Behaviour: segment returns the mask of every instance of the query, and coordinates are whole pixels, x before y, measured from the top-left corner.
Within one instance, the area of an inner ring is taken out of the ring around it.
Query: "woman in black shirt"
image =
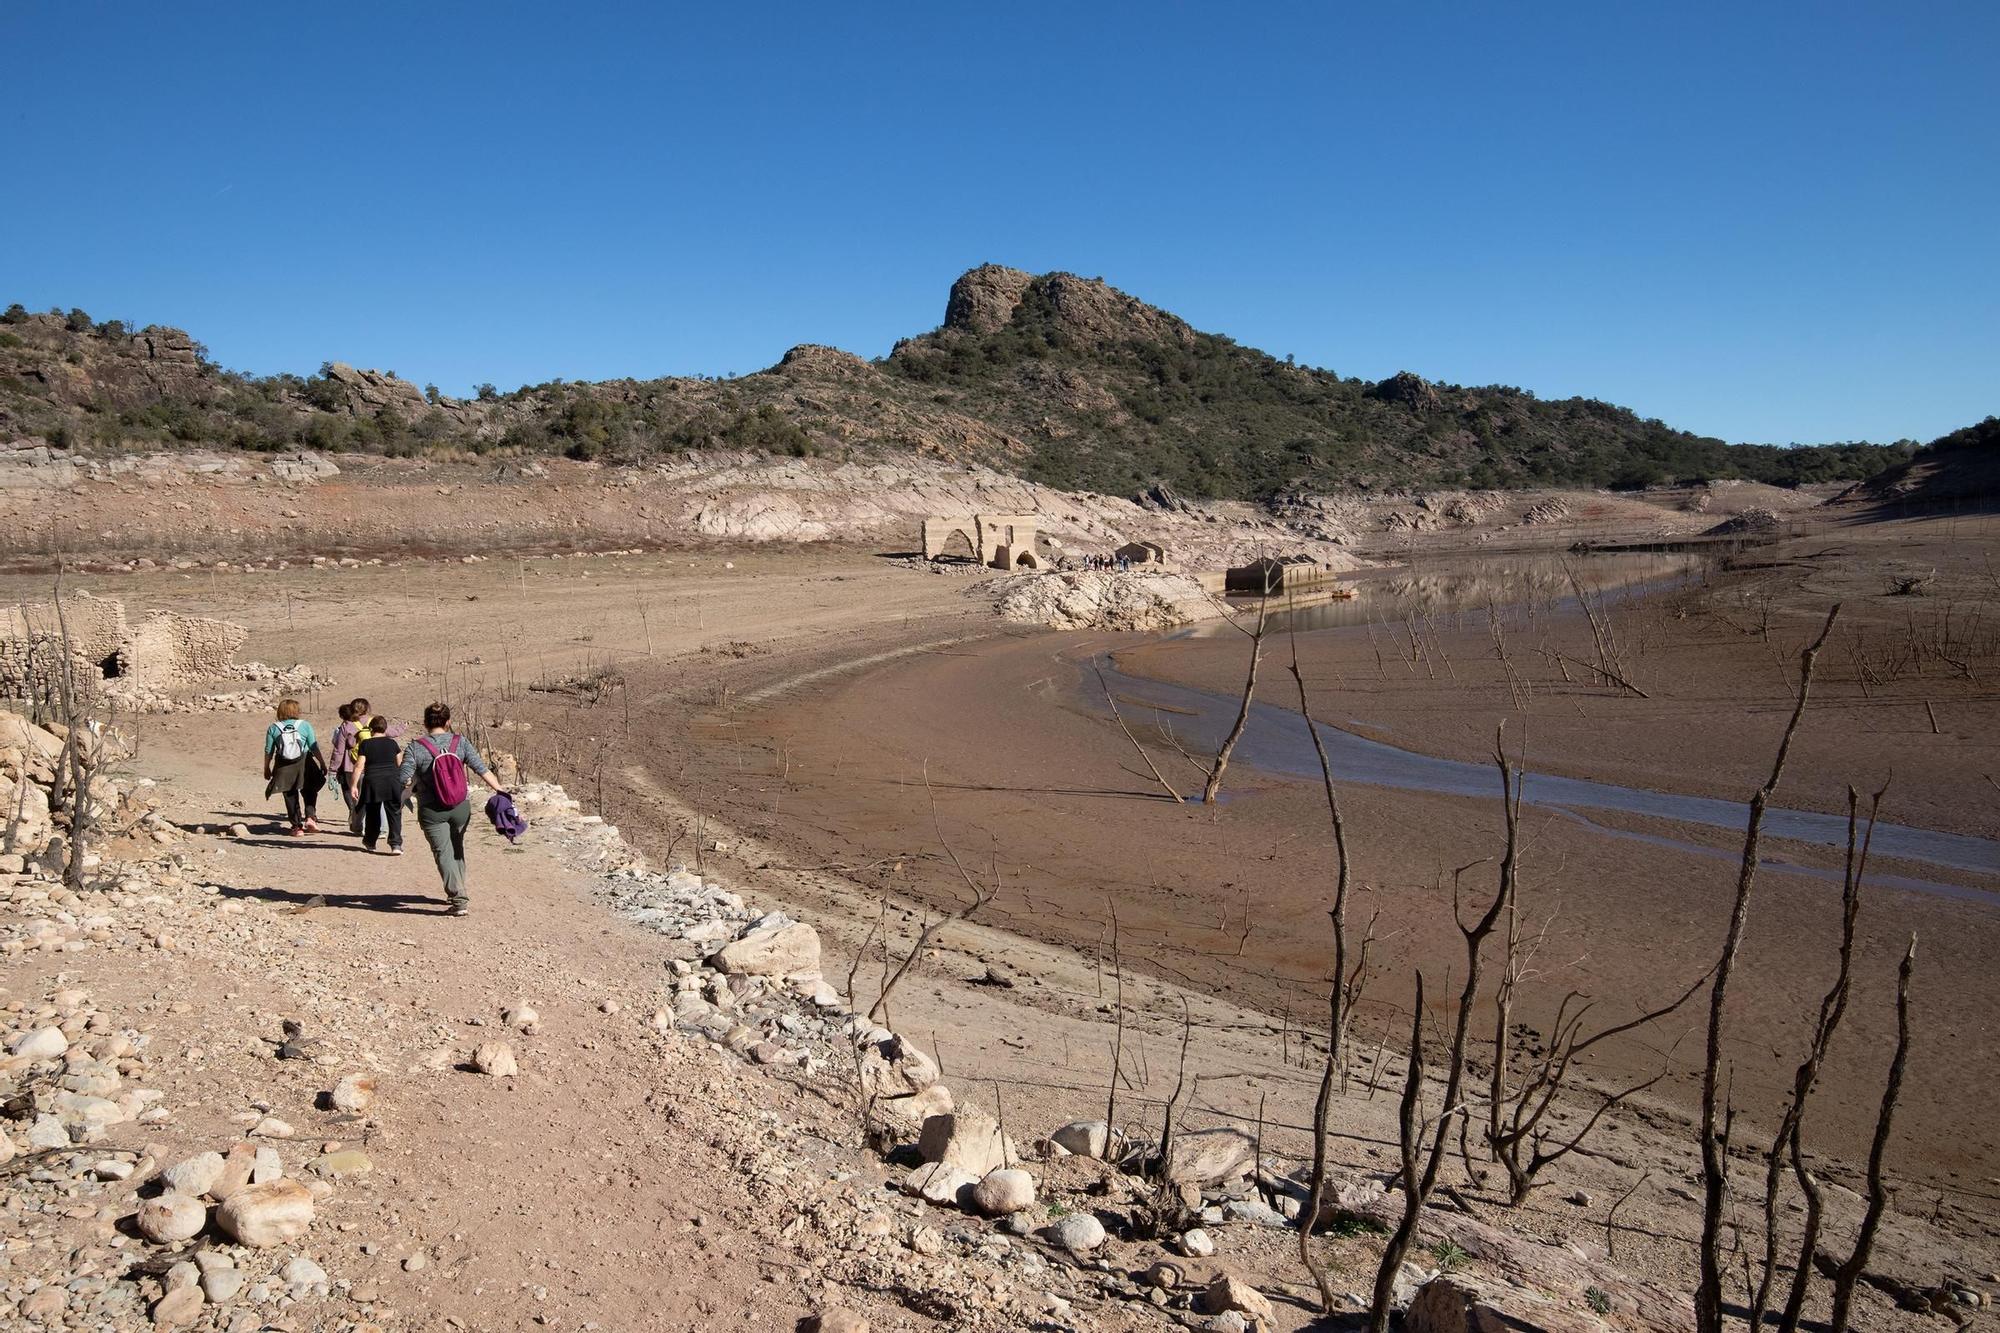
[[[363,811],[363,839],[366,850],[375,851],[386,822],[389,855],[402,855],[402,814],[400,782],[401,749],[397,741],[388,735],[389,726],[386,717],[378,716],[369,722],[370,736],[359,743],[357,762],[350,779],[350,793]]]

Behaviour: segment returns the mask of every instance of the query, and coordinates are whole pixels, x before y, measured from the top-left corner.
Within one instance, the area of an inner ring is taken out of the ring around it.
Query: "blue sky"
[[[0,212],[0,299],[190,328],[226,365],[263,372],[347,359],[462,393],[474,383],[757,370],[799,341],[829,342],[872,357],[939,322],[950,280],[980,261],[1091,274],[1241,342],[1373,379],[1406,367],[1433,378],[1604,397],[1686,428],[1738,440],[1926,439],[2000,409],[2000,5],[1839,4],[959,5],[153,5],[13,0],[0,11],[0,39],[14,91],[3,117],[11,200]]]

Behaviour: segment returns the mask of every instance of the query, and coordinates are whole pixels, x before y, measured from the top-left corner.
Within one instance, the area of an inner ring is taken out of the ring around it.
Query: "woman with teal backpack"
[[[301,706],[296,699],[286,698],[276,706],[276,720],[267,728],[263,750],[263,770],[266,781],[266,798],[275,793],[283,793],[291,836],[299,838],[318,831],[315,815],[317,796],[325,781],[326,771],[313,726],[301,717]]]

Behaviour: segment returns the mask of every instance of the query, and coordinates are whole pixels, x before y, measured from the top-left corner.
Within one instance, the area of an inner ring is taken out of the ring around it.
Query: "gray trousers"
[[[432,851],[448,900],[455,905],[468,902],[465,886],[466,866],[464,840],[471,816],[470,798],[451,808],[442,809],[420,804],[417,813],[418,824]]]

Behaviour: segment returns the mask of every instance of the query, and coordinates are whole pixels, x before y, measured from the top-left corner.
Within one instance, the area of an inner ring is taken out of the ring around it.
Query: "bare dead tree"
[[[1151,1200],[1136,1211],[1135,1221],[1144,1235],[1157,1236],[1180,1231],[1190,1219],[1188,1207],[1171,1175],[1173,1156],[1183,1092],[1187,1090],[1189,1103],[1199,1096],[1199,1074],[1195,1076],[1192,1087],[1188,1085],[1187,1060],[1192,1038],[1192,1013],[1189,998],[1182,994],[1183,1028],[1175,1083],[1165,1106],[1158,1153],[1153,1170],[1153,1192]]]
[[[1268,623],[1268,605],[1271,588],[1271,571],[1266,567],[1263,592],[1258,601],[1258,611],[1254,628],[1246,630],[1232,618],[1227,619],[1230,625],[1251,639],[1251,653],[1238,713],[1231,728],[1217,754],[1205,784],[1202,799],[1205,804],[1212,804],[1217,800],[1233,751],[1247,727],[1252,707],[1263,643]]]
[[[937,838],[949,861],[968,891],[969,898],[954,912],[932,918],[927,910],[918,935],[908,954],[892,972],[886,972],[882,987],[868,1014],[870,1022],[881,1022],[889,999],[895,988],[930,947],[939,931],[948,925],[966,921],[994,900],[998,892],[997,875],[993,884],[980,884],[965,867],[944,832],[934,793],[926,772],[925,783]],[[886,955],[887,939],[884,935],[884,947]]]
[[[58,626],[56,680],[64,726],[64,744],[59,762],[64,767],[69,783],[68,815],[69,826],[64,867],[64,884],[71,892],[81,892],[85,886],[85,864],[93,814],[89,772],[92,762],[86,742],[88,723],[76,677],[72,640],[62,599],[62,571],[59,563],[54,586],[54,608]]]
[[[1093,661],[1093,666],[1108,706],[1121,730],[1145,763],[1153,776],[1174,802],[1183,803],[1184,799],[1160,771],[1149,753],[1133,733],[1125,721],[1100,667]]]
[[[1543,1129],[1579,1058],[1600,1044],[1665,1019],[1689,1001],[1707,978],[1706,972],[1669,1004],[1584,1036],[1584,1023],[1593,1005],[1573,990],[1560,1002],[1549,1039],[1527,1069],[1519,1088],[1510,1085],[1514,1001],[1533,953],[1547,933],[1546,924],[1532,945],[1524,945],[1520,929],[1519,895],[1520,783],[1510,781],[1503,765],[1503,784],[1514,789],[1505,809],[1506,854],[1502,873],[1512,876],[1502,965],[1494,997],[1494,1037],[1485,1140],[1492,1155],[1508,1173],[1510,1207],[1526,1201],[1541,1170],[1577,1150],[1610,1109],[1658,1084],[1668,1072],[1664,1062],[1659,1074],[1602,1095],[1595,1110],[1575,1133],[1564,1138]]]
[[[1859,829],[1859,794],[1849,786],[1847,840],[1842,897],[1842,923],[1835,978],[1822,1000],[1807,1051],[1796,1071],[1792,1089],[1766,1157],[1763,1215],[1764,1258],[1751,1299],[1748,1323],[1752,1329],[1762,1328],[1778,1266],[1778,1203],[1784,1164],[1789,1161],[1807,1201],[1799,1257],[1792,1270],[1791,1285],[1779,1326],[1784,1333],[1796,1333],[1813,1272],[1811,1263],[1823,1219],[1823,1201],[1817,1182],[1803,1166],[1802,1129],[1805,1112],[1833,1038],[1842,1021],[1849,996],[1861,888],[1877,816],[1885,788],[1873,794],[1865,832]]]
[[[1673,1001],[1634,1018],[1581,1036],[1583,1022],[1591,1007],[1587,1000],[1572,1014],[1568,1006],[1583,998],[1573,991],[1561,1002],[1550,1041],[1518,1090],[1509,1087],[1501,1060],[1495,1058],[1494,1101],[1488,1128],[1488,1145],[1509,1176],[1509,1206],[1518,1206],[1527,1200],[1541,1170],[1576,1151],[1611,1109],[1659,1084],[1669,1071],[1665,1063],[1654,1075],[1603,1094],[1584,1123],[1565,1139],[1542,1128],[1578,1059],[1598,1044],[1665,1020],[1692,999],[1710,974],[1704,973]]]
[[[1795,705],[1780,742],[1770,776],[1752,797],[1731,915],[1713,979],[1708,1020],[1699,1133],[1704,1187],[1698,1282],[1694,1300],[1698,1333],[1722,1333],[1724,1264],[1720,1246],[1728,1181],[1727,1144],[1719,1121],[1724,1007],[1747,919],[1750,899],[1760,862],[1761,831],[1766,809],[1783,776],[1792,744],[1809,701],[1817,657],[1840,614],[1840,604],[1833,605],[1817,638],[1802,651]]]
[[[1300,1260],[1314,1280],[1325,1312],[1332,1313],[1336,1294],[1325,1271],[1312,1253],[1311,1236],[1325,1206],[1327,1137],[1331,1100],[1338,1071],[1343,1067],[1344,1038],[1349,1021],[1348,988],[1365,976],[1365,958],[1350,984],[1346,952],[1346,916],[1350,883],[1350,869],[1345,827],[1327,751],[1312,712],[1309,694],[1303,679],[1294,620],[1289,635],[1292,656],[1289,668],[1298,692],[1301,715],[1313,743],[1321,771],[1335,854],[1335,894],[1329,913],[1333,936],[1333,969],[1328,994],[1328,1053],[1314,1104],[1313,1123],[1313,1155],[1309,1194],[1299,1229]]]
[[[1467,1046],[1477,996],[1483,979],[1484,946],[1512,902],[1515,884],[1514,849],[1510,847],[1501,866],[1498,888],[1484,912],[1468,924],[1464,916],[1459,888],[1461,871],[1453,877],[1452,911],[1466,950],[1466,973],[1451,1026],[1442,1102],[1436,1116],[1424,1127],[1417,1114],[1423,1083],[1423,977],[1418,971],[1409,1064],[1399,1116],[1399,1139],[1403,1163],[1400,1182],[1405,1204],[1397,1225],[1385,1244],[1375,1280],[1368,1333],[1386,1333],[1393,1310],[1395,1276],[1415,1239],[1423,1209],[1436,1186],[1440,1168],[1448,1155],[1453,1128],[1471,1109],[1462,1098]],[[1521,776],[1496,742],[1496,760],[1503,774],[1503,801],[1518,802]]]
[[[1123,1042],[1125,1026],[1125,1007],[1119,927],[1115,904],[1107,900],[1110,922],[1110,941],[1114,971],[1114,1028],[1105,1122],[1105,1136],[1102,1155],[1107,1160],[1113,1156],[1116,1131],[1116,1110],[1118,1086],[1123,1076]]]
[[[1918,940],[1913,933],[1899,968],[1896,999],[1898,1035],[1871,1144],[1867,1170],[1868,1203],[1850,1255],[1834,1272],[1832,1309],[1828,1322],[1830,1333],[1846,1333],[1851,1315],[1854,1288],[1865,1271],[1879,1225],[1889,1201],[1882,1169],[1904,1075],[1910,1041],[1910,991]]]

